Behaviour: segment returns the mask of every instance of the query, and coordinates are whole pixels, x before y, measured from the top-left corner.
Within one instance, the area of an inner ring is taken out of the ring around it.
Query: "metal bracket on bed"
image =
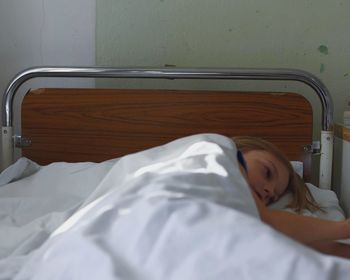
[[[310,144],[304,146],[304,151],[308,153],[311,153],[315,155],[320,155],[321,148],[321,144],[320,141],[314,141],[312,142],[314,143]]]
[[[272,80],[297,81],[305,84],[312,88],[318,96],[320,100],[322,108],[322,118],[320,170],[320,179],[319,186],[322,188],[330,188],[331,183],[333,148],[333,106],[331,97],[325,85],[315,76],[307,72],[294,69],[274,69],[214,68],[119,68],[94,67],[37,67],[27,69],[21,72],[12,80],[7,88],[3,97],[2,110],[3,115],[2,122],[2,138],[1,171],[13,163],[14,155],[13,131],[12,127],[13,117],[13,104],[15,94],[20,86],[26,81],[33,78],[44,77],[48,77],[71,78],[75,77],[84,78],[130,78],[165,79],[198,79],[227,80]],[[19,145],[22,145],[23,140],[19,139]]]
[[[31,139],[24,137],[20,135],[15,135],[13,139],[14,139],[14,144],[16,148],[21,148],[28,147],[30,146],[32,142]]]

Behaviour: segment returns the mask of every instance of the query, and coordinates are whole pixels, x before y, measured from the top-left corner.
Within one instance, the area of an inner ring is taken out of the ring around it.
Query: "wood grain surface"
[[[103,89],[37,89],[29,92],[23,101],[22,108],[22,135],[32,140],[32,146],[23,149],[23,155],[41,164],[46,164],[58,161],[76,162],[81,161],[101,161],[121,156],[166,143],[180,137],[198,133],[217,133],[229,136],[246,135],[259,136],[274,143],[282,149],[290,159],[304,161],[306,176],[310,174],[310,154],[304,152],[304,145],[312,143],[312,110],[308,101],[301,96],[293,93],[276,93],[201,91]]]

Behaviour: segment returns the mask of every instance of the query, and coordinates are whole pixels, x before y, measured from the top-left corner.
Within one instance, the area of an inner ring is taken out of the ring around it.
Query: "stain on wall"
[[[323,73],[325,72],[325,66],[322,62],[320,66],[320,71],[318,72]]]
[[[318,51],[323,54],[326,55],[328,55],[329,51],[327,46],[325,45],[321,45],[318,47]]]

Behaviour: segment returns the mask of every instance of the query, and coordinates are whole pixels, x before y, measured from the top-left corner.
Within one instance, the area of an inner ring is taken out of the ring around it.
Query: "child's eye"
[[[265,175],[267,179],[270,179],[272,175],[272,174],[271,170],[267,167],[265,169]]]

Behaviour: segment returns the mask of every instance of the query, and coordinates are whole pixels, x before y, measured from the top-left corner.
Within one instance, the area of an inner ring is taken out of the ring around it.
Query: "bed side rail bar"
[[[214,79],[241,80],[272,80],[297,81],[305,84],[312,88],[319,98],[321,103],[322,111],[322,130],[327,132],[327,137],[321,137],[321,163],[323,158],[327,159],[326,166],[321,168],[320,177],[320,186],[328,188],[330,185],[329,172],[331,175],[331,170],[332,162],[328,162],[332,155],[333,146],[328,146],[333,140],[322,143],[323,138],[328,139],[333,135],[329,133],[333,128],[333,105],[331,97],[325,85],[315,76],[305,71],[294,69],[276,69],[262,68],[258,69],[250,68],[119,68],[97,67],[33,67],[25,70],[21,72],[11,81],[6,90],[3,97],[2,108],[2,135],[3,139],[2,156],[2,170],[11,164],[13,160],[13,150],[14,148],[12,131],[13,121],[13,108],[14,96],[21,85],[26,81],[33,78],[53,77],[66,78],[78,77],[81,78],[140,78],[163,79]],[[321,171],[324,170],[327,174],[323,176]],[[327,146],[323,152],[322,146]],[[322,152],[326,153],[325,157]]]

